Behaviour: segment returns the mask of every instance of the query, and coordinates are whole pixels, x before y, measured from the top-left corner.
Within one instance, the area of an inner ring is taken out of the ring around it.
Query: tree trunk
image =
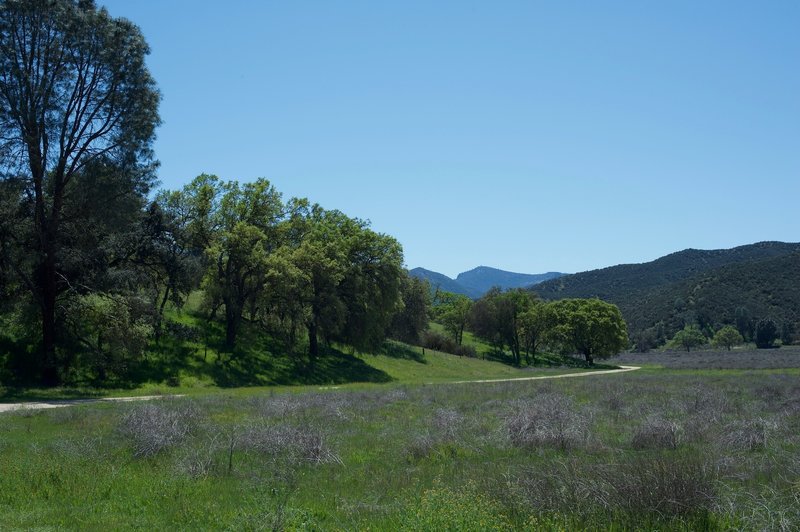
[[[318,345],[317,330],[317,326],[313,318],[308,324],[309,348],[309,356],[312,362],[317,358],[318,354]]]
[[[41,268],[39,281],[41,293],[42,329],[42,376],[43,384],[47,386],[56,386],[60,383],[56,354],[57,333],[56,328],[56,302],[57,296],[56,273],[56,263],[55,256],[51,241],[47,239],[45,243],[44,258]]]
[[[231,350],[235,347],[236,340],[241,313],[233,303],[226,301],[225,303],[226,311],[226,339],[225,343],[227,348]]]

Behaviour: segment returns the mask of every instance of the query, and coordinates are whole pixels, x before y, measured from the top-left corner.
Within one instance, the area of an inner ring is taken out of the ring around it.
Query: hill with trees
[[[618,305],[627,321],[634,342],[645,348],[660,345],[686,326],[696,325],[710,336],[724,324],[735,325],[745,339],[752,340],[756,323],[763,318],[770,317],[779,323],[786,340],[790,340],[800,315],[800,243],[762,242],[726,250],[687,250],[671,254],[649,263],[622,265],[571,275],[537,285],[534,291],[546,300],[579,297],[597,297]]]

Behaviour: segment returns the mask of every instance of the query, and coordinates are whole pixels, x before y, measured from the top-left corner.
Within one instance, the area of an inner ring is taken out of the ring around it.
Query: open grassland
[[[0,414],[0,528],[308,529],[442,530],[571,529],[796,529],[800,524],[800,380],[768,371],[691,372],[654,369],[566,380],[453,385],[447,384],[254,394],[246,397],[218,394],[135,404],[82,405],[68,409]]]
[[[776,349],[757,349],[753,347],[737,347],[730,351],[724,350],[701,350],[689,352],[681,351],[656,351],[648,353],[625,353],[608,361],[613,364],[654,365],[674,369],[791,369],[800,369],[800,346],[784,346]]]

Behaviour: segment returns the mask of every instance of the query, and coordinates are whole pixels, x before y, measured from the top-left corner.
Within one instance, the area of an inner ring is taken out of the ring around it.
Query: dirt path
[[[59,408],[81,404],[86,404],[104,402],[121,402],[142,401],[168,398],[181,397],[184,395],[156,395],[152,396],[122,397],[109,398],[87,399],[59,400],[32,402],[10,403],[0,404],[0,413],[21,410],[30,410]]]
[[[111,398],[60,400],[33,402],[10,403],[0,404],[0,413],[21,410],[29,410],[59,408],[75,405],[105,402],[122,402],[141,401],[179,397],[184,395],[156,395],[153,396],[123,397]],[[627,372],[642,369],[636,366],[621,366],[620,369],[603,370],[552,375],[512,378],[456,381],[450,382],[428,383],[429,384],[458,384],[481,383],[492,383],[526,381],[552,379],[584,377]],[[324,387],[320,389],[336,389],[340,387]]]
[[[620,373],[638,370],[642,368],[636,366],[620,366],[620,369],[604,370],[564,374],[526,377],[497,379],[473,380],[458,381],[440,384],[457,384],[480,383],[491,383],[508,382],[525,381],[551,379],[585,377],[606,374]]]

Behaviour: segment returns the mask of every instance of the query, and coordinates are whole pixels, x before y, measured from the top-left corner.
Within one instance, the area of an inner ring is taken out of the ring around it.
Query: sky
[[[98,0],[113,16],[128,18],[139,26],[151,48],[148,64],[163,96],[155,149],[163,188],[178,189],[202,172],[247,182],[265,176],[287,197],[298,196],[371,222],[374,230],[395,236],[404,248],[407,267],[423,267],[452,276],[481,264],[524,273],[583,271],[622,263],[645,262],[685,248],[720,249],[766,240],[800,242],[800,1],[704,1],[636,2],[384,1]]]

